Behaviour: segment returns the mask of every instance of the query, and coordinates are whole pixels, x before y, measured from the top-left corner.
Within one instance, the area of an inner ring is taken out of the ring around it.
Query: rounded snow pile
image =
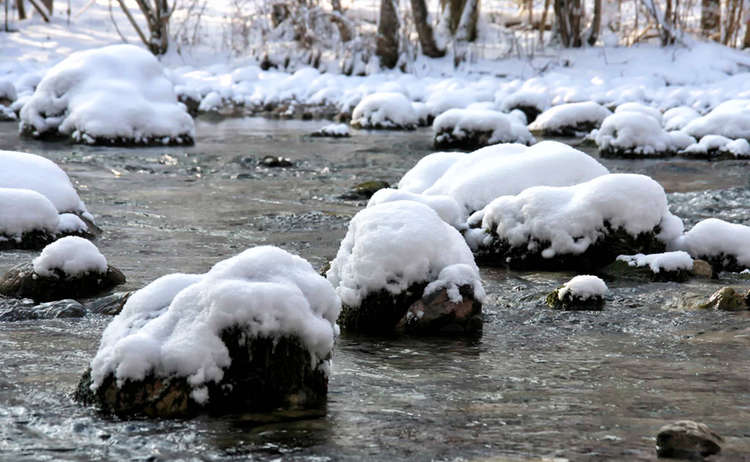
[[[364,97],[354,109],[352,114],[351,125],[356,128],[393,129],[404,129],[411,130],[415,129],[418,123],[418,118],[410,100],[405,97],[402,93],[392,92],[381,92],[372,94]]]
[[[600,129],[593,134],[601,155],[617,157],[654,157],[671,156],[695,142],[693,138],[680,131],[667,132],[662,128],[660,114],[658,119],[649,112],[632,110],[618,111],[604,119]]]
[[[442,195],[452,197],[461,208],[466,217],[471,213],[485,207],[489,202],[502,195],[517,194],[529,187],[538,185],[565,186],[577,184],[608,173],[607,169],[590,156],[565,144],[552,141],[544,141],[529,147],[518,144],[507,144],[490,146],[467,154],[437,153],[426,156],[404,175],[399,184],[399,190],[426,195]]]
[[[482,324],[478,320],[484,295],[478,270],[471,252],[459,232],[441,220],[434,210],[423,204],[411,201],[395,201],[372,206],[361,211],[351,220],[347,233],[327,274],[342,300],[343,308],[340,322],[344,328],[370,332],[389,332],[398,329],[433,332],[452,329],[470,331],[478,329]]]
[[[493,263],[515,267],[592,269],[613,262],[618,255],[625,253],[655,253],[663,251],[666,245],[682,233],[682,221],[669,212],[665,192],[659,184],[647,176],[632,174],[609,174],[574,186],[562,187],[543,186],[530,188],[515,196],[499,197],[469,219],[469,226],[480,226],[484,234],[479,244],[478,253]]]
[[[571,310],[600,310],[604,303],[603,297],[607,294],[609,290],[604,281],[596,276],[590,275],[580,275],[575,277],[548,295],[546,301],[549,306],[556,309]]]
[[[582,102],[578,103],[571,103],[554,106],[541,114],[528,126],[529,130],[540,133],[545,136],[580,136],[589,132],[594,129],[599,127],[605,118],[612,114],[608,109],[594,102]]]
[[[525,121],[520,120],[514,114],[505,114],[495,111],[484,109],[451,109],[437,116],[432,124],[434,135],[434,144],[437,149],[454,148],[471,150],[499,143],[512,143],[531,144],[536,141],[525,125]]]
[[[679,153],[681,156],[688,157],[710,159],[725,159],[746,158],[750,157],[750,143],[745,139],[738,139],[734,140],[720,135],[706,135],[701,138],[699,142],[690,145]]]
[[[77,236],[69,236],[60,239],[45,247],[39,256],[30,264],[24,263],[11,268],[0,280],[0,293],[19,298],[30,298],[38,302],[43,302],[71,298],[77,299],[95,295],[125,282],[125,276],[117,269],[107,265],[106,259],[90,241]]]
[[[716,271],[724,270],[737,272],[750,267],[750,227],[731,223],[715,218],[710,218],[697,223],[692,229],[674,241],[673,247],[687,252],[694,258],[708,261]]]
[[[699,139],[707,135],[719,135],[733,139],[750,139],[750,99],[735,99],[726,101],[720,104],[703,117],[697,118],[686,124],[682,130],[686,134]]]
[[[116,145],[167,144],[192,144],[194,133],[193,121],[182,104],[178,103],[172,84],[167,78],[158,60],[148,51],[132,45],[115,45],[74,53],[48,71],[21,111],[21,131],[27,135],[43,138],[65,136],[78,143]]]
[[[283,409],[319,409],[326,401],[328,371],[341,303],[331,285],[304,260],[275,247],[255,247],[217,264],[203,275],[175,274],[162,277],[132,295],[121,312],[104,331],[99,349],[77,391],[76,398],[86,404],[94,404],[106,411],[122,415],[143,414],[154,416],[170,416]]]
[[[622,275],[626,277],[641,277],[656,281],[670,281],[683,282],[692,276],[693,271],[694,261],[688,253],[683,251],[672,251],[661,253],[645,255],[641,253],[633,255],[619,255],[614,263],[607,268],[611,274],[615,269],[618,276]]]

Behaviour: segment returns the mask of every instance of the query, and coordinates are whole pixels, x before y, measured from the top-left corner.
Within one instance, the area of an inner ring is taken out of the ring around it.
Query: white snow
[[[663,253],[643,255],[645,254],[625,255],[619,255],[616,260],[625,262],[632,267],[643,267],[648,266],[653,273],[659,273],[662,271],[668,271],[691,270],[693,266],[693,260],[687,252],[681,251],[672,251]]]
[[[399,294],[415,283],[428,282],[430,291],[448,287],[452,300],[459,301],[458,286],[469,283],[473,288],[475,298],[481,301],[485,298],[478,270],[471,252],[458,231],[443,221],[433,209],[421,203],[412,201],[394,201],[371,206],[357,213],[351,221],[346,235],[329,270],[326,274],[345,305],[356,307],[369,295],[384,290],[393,294]]]
[[[16,100],[18,96],[14,84],[10,80],[4,79],[0,79],[0,100],[5,99],[12,103]]]
[[[115,45],[107,47],[74,53],[48,71],[34,93],[21,110],[21,129],[30,131],[36,135],[57,131],[62,134],[69,135],[76,141],[92,142],[94,138],[109,139],[123,138],[138,143],[151,139],[168,137],[175,140],[194,136],[193,122],[182,104],[178,103],[171,82],[167,78],[160,64],[153,55],[141,48],[131,45]]]
[[[422,203],[432,208],[440,217],[444,221],[452,226],[460,229],[463,225],[462,219],[463,213],[462,209],[452,197],[443,195],[427,195],[414,193],[400,189],[384,188],[379,190],[372,196],[368,202],[367,207],[375,206],[382,203],[406,200],[414,201]]]
[[[23,233],[36,230],[51,233],[57,232],[58,222],[58,212],[54,205],[44,196],[38,192],[27,189],[20,189],[0,188],[0,227],[0,236],[20,240]]]
[[[219,336],[224,328],[243,325],[249,338],[295,335],[310,352],[313,364],[329,359],[338,327],[335,322],[340,310],[341,302],[329,282],[318,274],[306,260],[274,247],[264,246],[249,249],[236,256],[218,263],[208,272],[200,275],[174,274],[161,277],[132,295],[121,312],[104,331],[99,349],[92,363],[93,390],[97,388],[108,374],[114,374],[120,386],[126,379],[140,380],[152,372],[158,376],[185,376],[197,392],[193,399],[201,399],[201,385],[211,381],[220,381],[231,360]]]
[[[581,300],[586,300],[593,297],[602,297],[606,295],[609,290],[604,281],[596,276],[590,275],[578,275],[573,278],[564,284],[562,288],[558,292],[558,299],[562,300],[564,296],[569,292],[572,296]]]
[[[736,139],[741,138],[746,139],[750,139],[750,99],[733,99],[721,103],[710,112],[704,116],[691,121],[682,129],[684,132],[696,138],[701,138],[707,135],[721,135],[729,138]]]
[[[562,143],[551,141],[544,141],[529,147],[518,144],[505,144],[489,146],[467,154],[450,155],[441,153],[428,155],[404,176],[398,187],[411,192],[421,192],[427,195],[446,195],[451,197],[462,207],[465,214],[484,208],[489,202],[502,195],[516,194],[531,186],[543,185],[562,186],[577,184],[608,173],[607,169],[586,154]]]
[[[675,240],[671,246],[675,249],[683,250],[687,252],[694,258],[718,257],[722,255],[735,257],[739,265],[750,266],[750,227],[731,223],[715,218],[709,218],[698,223],[689,231]]]
[[[595,178],[585,183],[564,187],[541,186],[529,188],[517,195],[498,197],[485,208],[470,217],[469,225],[481,223],[482,230],[495,232],[501,239],[505,239],[512,247],[529,246],[529,250],[541,250],[542,257],[551,258],[561,254],[582,254],[603,235],[605,221],[609,222],[612,229],[621,228],[632,236],[651,231],[658,225],[662,230],[656,237],[666,243],[671,242],[683,232],[682,221],[669,212],[664,189],[650,177],[634,174],[611,174]],[[537,243],[549,243],[544,249],[536,249]],[[493,239],[488,233],[486,239]]]
[[[603,106],[591,101],[587,102],[571,103],[554,106],[540,114],[528,127],[530,131],[553,131],[568,127],[574,128],[580,124],[590,124],[599,126],[604,119],[613,113]]]
[[[372,94],[365,97],[359,102],[352,113],[351,124],[356,127],[365,128],[415,128],[418,122],[418,118],[410,100],[401,93],[391,92],[381,92]]]
[[[94,244],[83,238],[75,236],[68,236],[60,239],[46,246],[38,257],[33,260],[33,269],[36,274],[49,277],[57,275],[55,270],[59,270],[69,277],[76,277],[88,273],[105,273],[107,269],[107,261]]]
[[[662,122],[662,115],[659,110],[647,105],[643,104],[639,102],[630,102],[621,104],[616,107],[615,112],[616,113],[630,112],[649,116],[655,119],[660,125]]]
[[[335,124],[329,124],[324,126],[318,130],[319,133],[328,136],[337,136],[341,137],[350,135],[350,130],[347,124],[340,123]]]
[[[600,150],[610,150],[621,151],[627,154],[633,154],[646,156],[655,155],[673,154],[696,142],[695,139],[679,131],[665,132],[660,122],[647,111],[643,112],[634,109],[632,110],[622,110],[606,118],[598,131],[592,132],[596,143]]]
[[[33,190],[43,195],[54,204],[58,212],[74,212],[84,215],[93,221],[93,217],[88,212],[85,205],[78,196],[67,174],[53,162],[41,156],[26,153],[0,150],[0,188],[17,188]]]
[[[742,138],[734,140],[720,135],[706,135],[697,143],[692,144],[680,152],[682,154],[705,155],[711,152],[716,151],[720,153],[724,153],[732,155],[736,157],[750,157],[750,143],[746,140]]]
[[[693,108],[685,106],[680,106],[667,110],[662,116],[664,128],[667,131],[680,130],[692,121],[700,117],[700,114]]]
[[[506,143],[514,143],[531,144],[536,141],[524,124],[520,123],[517,118],[495,111],[480,109],[451,109],[436,117],[432,125],[436,143],[440,143],[448,139],[461,140],[470,136],[472,132],[492,132],[487,144]]]
[[[551,97],[545,86],[540,85],[541,82],[531,79],[524,83],[524,88],[520,89],[505,97],[500,102],[500,106],[502,110],[509,111],[515,108],[526,107],[536,108],[541,113],[551,106]],[[498,102],[496,97],[496,103]]]

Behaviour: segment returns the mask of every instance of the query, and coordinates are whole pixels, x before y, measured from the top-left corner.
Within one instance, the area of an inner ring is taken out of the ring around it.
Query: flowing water
[[[679,310],[679,299],[689,293],[706,297],[723,284],[748,288],[750,282],[726,275],[723,281],[693,281],[685,284],[614,281],[603,312],[559,312],[544,308],[543,296],[574,274],[523,272],[481,268],[488,296],[483,335],[471,340],[444,339],[378,338],[342,335],[337,342],[326,417],[260,425],[237,417],[182,420],[117,420],[76,405],[70,395],[94,353],[109,318],[93,314],[82,319],[0,323],[0,460],[297,460],[316,461],[339,460],[654,460],[654,437],[660,425],[684,418],[705,422],[726,439],[720,460],[750,460],[750,314]],[[129,279],[125,289],[136,289],[168,272],[205,272],[214,263],[257,244],[279,245],[322,267],[335,253],[350,218],[365,204],[339,199],[352,185],[376,178],[393,183],[422,156],[431,152],[430,132],[355,132],[351,139],[323,139],[304,136],[323,123],[248,119],[198,122],[198,144],[189,148],[125,149],[75,146],[18,139],[15,124],[0,124],[0,148],[40,153],[60,164],[69,173],[104,234],[95,242],[111,263],[123,270]],[[672,209],[690,225],[709,215],[750,225],[750,179],[746,162],[602,160],[613,171],[650,174],[669,191]],[[264,155],[282,155],[296,162],[292,169],[264,169],[255,166]],[[0,253],[0,271],[32,258],[36,253],[19,251]]]

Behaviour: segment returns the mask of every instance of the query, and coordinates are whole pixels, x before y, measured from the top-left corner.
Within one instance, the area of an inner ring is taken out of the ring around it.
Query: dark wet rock
[[[20,237],[6,236],[0,233],[0,251],[16,249],[25,250],[39,250],[62,237],[69,236],[77,236],[88,239],[94,238],[97,234],[101,232],[101,229],[88,220],[84,220],[89,227],[89,231],[85,232],[76,232],[54,233],[42,230],[34,230],[23,233]]]
[[[711,265],[711,264],[704,260],[698,259],[694,259],[693,263],[692,274],[695,277],[699,277],[711,279],[715,277],[715,274]]]
[[[490,143],[490,139],[492,139],[494,130],[479,130],[469,131],[458,137],[453,134],[453,126],[435,133],[433,144],[436,149],[456,149],[468,151],[472,151],[489,145],[504,142],[498,141],[494,143]]]
[[[13,267],[0,278],[0,294],[18,298],[30,298],[38,302],[57,300],[68,298],[83,298],[95,295],[103,292],[125,282],[125,277],[121,271],[109,265],[106,272],[102,273],[89,272],[75,277],[71,277],[58,270],[54,276],[43,276],[35,273],[31,263],[23,263]]]
[[[555,129],[546,128],[542,130],[532,131],[532,133],[540,135],[544,137],[581,137],[586,135],[593,130],[598,128],[600,124],[594,121],[587,121],[583,122],[580,122],[574,125],[565,125],[554,128]]]
[[[177,98],[179,102],[183,103],[186,107],[187,112],[193,117],[197,116],[199,111],[200,100],[191,97],[191,96],[184,94],[179,94]]]
[[[608,222],[601,231],[601,237],[589,246],[586,251],[580,254],[558,254],[551,258],[544,258],[541,251],[549,246],[549,242],[540,242],[535,240],[516,246],[511,246],[506,239],[501,239],[495,232],[491,233],[492,238],[488,244],[484,244],[474,252],[478,263],[495,266],[505,266],[515,269],[529,269],[555,271],[560,270],[575,270],[581,272],[588,272],[595,271],[615,261],[618,255],[643,253],[644,254],[661,253],[665,251],[665,244],[656,237],[661,231],[658,225],[651,231],[632,236],[622,228],[612,229]]]
[[[561,286],[548,294],[545,300],[547,305],[554,309],[569,311],[598,311],[603,309],[604,303],[604,298],[599,295],[591,295],[585,298],[575,295],[569,290],[564,293],[562,297],[559,296],[560,291],[565,287]]]
[[[544,111],[542,109],[535,106],[527,105],[515,105],[517,106],[508,107],[506,112],[510,112],[513,110],[519,110],[524,113],[526,117],[527,123],[530,124],[536,119],[538,115]]]
[[[161,136],[146,137],[137,139],[128,137],[110,137],[92,136],[85,133],[78,133],[74,136],[63,134],[54,129],[43,132],[39,132],[36,128],[28,124],[23,124],[19,133],[23,136],[46,141],[57,141],[68,140],[78,144],[118,147],[172,146],[188,146],[194,144],[194,138],[187,133],[176,136],[167,137]]]
[[[723,271],[736,272],[740,272],[747,268],[745,265],[740,265],[734,255],[727,255],[722,253],[718,255],[699,255],[698,258],[707,262],[712,266],[714,272],[717,273]]]
[[[333,117],[334,122],[341,123],[349,123],[351,119],[352,114],[348,111],[343,111],[337,113],[334,118]]]
[[[328,378],[324,368],[317,364],[312,364],[310,352],[294,337],[269,338],[248,336],[245,330],[236,327],[224,330],[220,338],[228,349],[232,364],[223,371],[223,377],[219,383],[211,382],[206,384],[209,399],[203,406],[191,398],[192,389],[186,377],[171,376],[158,377],[151,373],[142,381],[127,380],[119,387],[113,375],[106,377],[101,385],[93,392],[90,387],[92,383],[90,368],[84,373],[74,395],[75,400],[85,405],[92,405],[107,413],[125,417],[141,415],[166,418],[195,416],[201,414],[219,415],[252,412],[271,412],[280,409],[290,412],[306,410],[313,411],[318,415],[324,415],[327,396]]]
[[[473,289],[469,286],[463,286],[459,288],[463,301],[456,303],[450,300],[446,289],[444,289],[423,297],[412,304],[397,325],[395,330],[415,334],[473,333],[482,331],[482,305],[473,296]]]
[[[402,332],[416,334],[473,333],[481,330],[481,304],[473,298],[473,289],[469,286],[463,286],[459,289],[463,299],[461,303],[454,303],[448,300],[445,290],[438,291],[423,298],[423,292],[428,283],[414,283],[405,291],[395,295],[385,290],[368,295],[357,308],[344,304],[337,322],[346,330],[370,334],[390,334],[396,332]]]
[[[7,298],[0,295],[0,322],[11,322],[33,320],[67,318],[78,318],[83,317],[86,313],[85,308],[77,301],[68,299],[39,304],[35,304],[32,299],[23,299]]]
[[[692,421],[684,420],[663,426],[657,434],[656,449],[658,457],[666,457],[679,459],[700,460],[704,457],[719,453],[724,439],[714,432],[705,424]]]
[[[341,199],[352,200],[367,200],[379,190],[390,187],[389,183],[379,180],[371,180],[356,185],[348,191],[340,196]]]
[[[334,105],[308,104],[301,103],[294,101],[287,101],[280,103],[274,107],[270,108],[266,107],[264,112],[269,116],[273,118],[286,119],[310,120],[327,119],[331,119],[339,113],[337,109]]]
[[[337,130],[328,126],[326,126],[312,133],[308,136],[315,137],[319,137],[342,138],[348,138],[352,136],[348,130]]]
[[[689,270],[681,270],[667,271],[662,269],[658,272],[653,272],[648,265],[640,266],[632,266],[625,261],[617,260],[598,271],[606,278],[612,280],[626,279],[642,281],[668,282],[666,281],[683,282],[689,279],[693,276],[693,272]]]
[[[611,146],[599,149],[599,155],[603,158],[639,159],[648,158],[646,159],[673,157],[677,155],[677,150],[669,150],[661,151],[645,154],[634,148],[618,148]]]
[[[294,165],[290,159],[279,156],[270,156],[270,155],[262,158],[258,164],[260,166],[268,168],[282,168],[291,167]]]
[[[750,309],[748,302],[750,298],[750,291],[748,294],[744,295],[738,292],[732,287],[723,287],[710,296],[708,301],[697,306],[698,309],[711,309],[725,311],[744,311]]]
[[[107,315],[116,315],[121,312],[125,304],[133,292],[116,292],[110,295],[90,301],[86,305],[87,310],[93,313]]]

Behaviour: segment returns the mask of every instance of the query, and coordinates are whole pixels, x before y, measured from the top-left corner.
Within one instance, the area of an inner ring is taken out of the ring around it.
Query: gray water
[[[0,323],[0,460],[384,460],[492,460],[496,461],[583,460],[653,460],[655,433],[662,424],[686,418],[705,422],[726,439],[722,454],[713,460],[750,460],[750,313],[681,311],[679,301],[684,295],[707,296],[723,284],[749,288],[750,282],[726,275],[723,281],[693,281],[685,284],[614,282],[603,312],[556,312],[543,307],[543,296],[574,274],[521,272],[481,268],[489,298],[482,337],[473,340],[358,337],[344,334],[337,342],[326,417],[261,425],[234,418],[119,421],[73,403],[70,395],[95,351],[108,317],[92,315],[82,319]],[[198,121],[196,146],[188,148],[119,149],[19,140],[13,124],[0,124],[0,148],[40,153],[63,166],[105,233],[95,242],[109,260],[129,277],[125,289],[137,289],[163,274],[175,272],[203,272],[218,261],[257,244],[279,245],[322,267],[335,254],[350,218],[365,204],[337,199],[353,185],[374,178],[393,183],[431,149],[429,129],[412,132],[355,132],[351,139],[319,139],[304,136],[324,123],[231,118],[220,122]],[[612,171],[646,173],[662,183],[670,194],[672,209],[690,225],[709,215],[750,225],[750,180],[745,162],[602,160]],[[288,169],[260,169],[253,164],[267,154],[290,157],[296,165]],[[0,253],[0,272],[35,255],[34,251]]]

